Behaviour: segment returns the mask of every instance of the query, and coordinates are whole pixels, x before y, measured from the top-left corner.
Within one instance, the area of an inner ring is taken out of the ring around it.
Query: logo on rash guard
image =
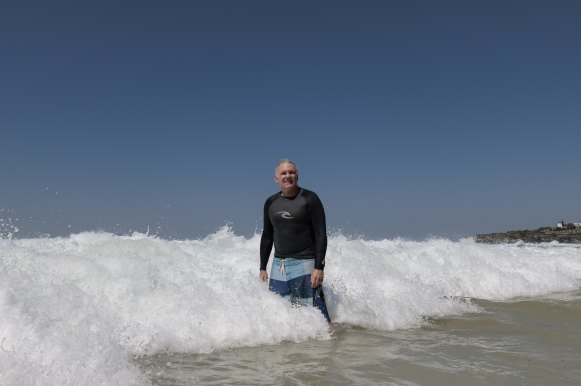
[[[295,217],[292,217],[290,213],[287,211],[281,211],[276,213],[281,214],[281,217],[287,219],[292,219]]]

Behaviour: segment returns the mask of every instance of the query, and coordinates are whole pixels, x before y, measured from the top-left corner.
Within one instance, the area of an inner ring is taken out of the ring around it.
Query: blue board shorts
[[[311,274],[314,269],[314,259],[304,259],[288,258],[282,259],[275,256],[272,263],[269,285],[270,290],[284,297],[290,297],[291,301],[306,305],[312,305],[321,311],[329,323],[331,322],[327,309],[322,286],[320,285],[316,288],[311,288]]]

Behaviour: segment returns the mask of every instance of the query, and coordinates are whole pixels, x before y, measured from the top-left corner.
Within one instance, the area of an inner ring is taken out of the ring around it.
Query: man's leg
[[[290,292],[292,298],[296,301],[304,305],[311,305],[319,309],[323,314],[329,323],[331,322],[324,297],[322,286],[320,286],[315,289],[311,288],[311,275],[314,268],[314,259],[288,259],[286,268],[288,280],[288,289]]]
[[[320,285],[316,288],[312,290],[312,298],[313,306],[317,308],[322,312],[326,319],[328,323],[331,323],[331,321],[327,308],[324,294],[322,285]]]
[[[269,285],[269,290],[280,295],[284,297],[285,296],[289,295],[289,291],[286,273],[285,270],[285,259],[281,259],[274,257],[273,259],[270,276]]]

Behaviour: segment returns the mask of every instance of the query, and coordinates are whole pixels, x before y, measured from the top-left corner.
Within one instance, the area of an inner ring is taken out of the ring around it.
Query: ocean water
[[[491,384],[509,385],[580,384],[581,372],[581,245],[539,244],[483,245],[468,239],[457,241],[436,239],[419,242],[396,239],[374,241],[337,235],[330,237],[325,282],[328,307],[337,329],[330,331],[322,315],[311,307],[297,307],[273,294],[258,279],[258,235],[245,239],[226,227],[200,240],[166,240],[139,233],[123,236],[106,233],[83,233],[64,238],[20,239],[0,238],[0,385],[159,385],[202,384],[374,385]]]

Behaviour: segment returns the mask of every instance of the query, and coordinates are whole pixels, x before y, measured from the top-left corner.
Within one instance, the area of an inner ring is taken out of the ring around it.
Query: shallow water
[[[235,349],[200,355],[169,353],[140,358],[136,361],[154,385],[214,384],[301,385],[488,385],[577,385],[581,383],[581,290],[549,297],[501,302],[473,300],[483,311],[458,317],[431,319],[425,327],[388,331],[380,331],[342,325],[338,326],[332,340],[312,340],[302,343],[286,343],[275,345]]]

